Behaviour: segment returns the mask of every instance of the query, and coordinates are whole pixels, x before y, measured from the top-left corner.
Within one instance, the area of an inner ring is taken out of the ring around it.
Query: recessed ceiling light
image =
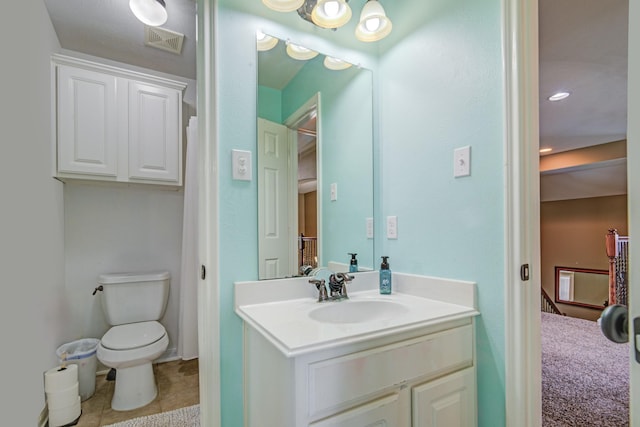
[[[571,94],[568,92],[557,92],[549,97],[548,100],[553,101],[558,101],[566,98]]]
[[[543,148],[538,151],[542,154],[545,153],[548,153],[552,151],[552,148]]]

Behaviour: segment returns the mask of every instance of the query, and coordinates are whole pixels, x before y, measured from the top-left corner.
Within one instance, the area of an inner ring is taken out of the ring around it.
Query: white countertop
[[[394,273],[393,279],[396,291],[390,295],[380,295],[377,289],[377,273],[358,273],[348,300],[317,303],[317,290],[307,283],[309,278],[284,279],[273,281],[249,282],[236,282],[236,313],[250,326],[258,331],[284,354],[289,358],[311,352],[408,331],[444,322],[471,317],[479,314],[475,306],[475,283]],[[342,303],[347,310],[350,303],[369,300],[392,301],[402,305],[406,310],[389,318],[375,319],[357,323],[333,323],[314,320],[308,314],[322,306]],[[278,300],[276,295],[287,296],[291,299]],[[428,298],[431,289],[435,298]]]

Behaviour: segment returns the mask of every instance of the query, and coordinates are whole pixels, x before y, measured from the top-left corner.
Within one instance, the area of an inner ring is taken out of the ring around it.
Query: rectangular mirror
[[[272,38],[267,45],[258,41],[258,116],[257,155],[259,258],[259,279],[267,279],[298,276],[305,270],[335,263],[349,265],[350,253],[356,253],[360,270],[373,268],[373,238],[367,236],[367,218],[373,218],[373,112],[372,71]],[[306,59],[293,59],[289,54],[293,50]]]
[[[555,266],[555,302],[597,309],[603,309],[608,305],[609,285],[609,276],[607,270],[587,269],[577,268],[561,267]]]

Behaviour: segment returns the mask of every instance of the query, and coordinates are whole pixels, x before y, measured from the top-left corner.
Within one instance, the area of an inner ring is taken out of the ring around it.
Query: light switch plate
[[[388,216],[387,219],[386,224],[387,238],[390,239],[396,239],[398,238],[397,217],[398,216]]]
[[[454,149],[454,177],[458,177],[469,176],[470,174],[471,159],[470,158],[470,146]]]
[[[239,180],[252,181],[252,164],[251,151],[232,149],[232,178],[235,180]]]
[[[338,193],[337,184],[338,183],[331,183],[330,188],[330,200],[332,201],[336,201],[338,197],[337,191]]]
[[[375,238],[374,237],[374,227],[373,218],[366,218],[366,238],[369,239]]]

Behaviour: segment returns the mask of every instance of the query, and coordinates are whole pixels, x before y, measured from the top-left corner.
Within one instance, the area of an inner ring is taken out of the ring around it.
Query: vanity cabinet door
[[[180,96],[177,90],[129,80],[129,131],[128,135],[129,157],[129,178],[133,180],[138,179],[179,182],[181,170],[180,117]]]
[[[365,426],[370,427],[401,426],[401,419],[399,399],[399,394],[393,394],[373,401],[337,415],[309,424],[309,427],[361,427]]]
[[[116,109],[116,77],[101,73],[67,66],[58,66],[57,75],[57,166],[58,172],[73,174],[86,174],[107,177],[117,177],[118,146],[118,127]]]
[[[475,368],[468,368],[412,388],[412,427],[476,427],[476,403],[475,380]]]

